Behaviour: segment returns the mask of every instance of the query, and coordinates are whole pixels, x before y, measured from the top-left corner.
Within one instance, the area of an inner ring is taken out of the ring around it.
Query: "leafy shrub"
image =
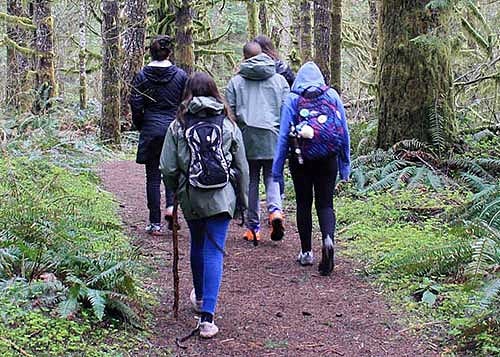
[[[117,311],[125,318],[132,319],[136,316],[130,307],[136,292],[136,285],[133,275],[135,254],[121,230],[121,225],[115,213],[116,207],[110,195],[99,189],[88,174],[71,174],[42,160],[4,156],[0,158],[0,249],[0,280],[15,280],[24,282],[28,289],[41,282],[51,283],[57,293],[49,306],[59,304],[61,312],[66,316],[75,312],[83,305],[90,304],[97,318],[102,319],[106,312]]]

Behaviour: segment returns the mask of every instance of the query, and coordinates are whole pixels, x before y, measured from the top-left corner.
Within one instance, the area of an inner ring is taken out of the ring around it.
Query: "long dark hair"
[[[167,59],[170,55],[172,51],[173,45],[173,40],[170,36],[166,35],[157,35],[152,41],[149,48],[152,59],[156,61],[162,61]]]
[[[279,56],[277,51],[272,42],[268,37],[263,35],[258,35],[253,41],[257,43],[261,46],[262,51],[274,60],[279,60]]]
[[[209,75],[203,72],[194,72],[188,79],[185,85],[181,104],[177,113],[177,119],[184,125],[184,117],[188,109],[189,104],[193,98],[202,96],[215,98],[220,103],[224,105],[224,113],[231,121],[235,121],[234,117],[229,107],[221,95],[213,78]]]

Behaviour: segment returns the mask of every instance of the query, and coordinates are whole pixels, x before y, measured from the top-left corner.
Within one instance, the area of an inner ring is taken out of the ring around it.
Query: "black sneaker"
[[[330,236],[326,237],[323,242],[322,253],[322,259],[318,267],[318,270],[321,276],[329,276],[333,270],[334,266],[334,248],[333,241]]]

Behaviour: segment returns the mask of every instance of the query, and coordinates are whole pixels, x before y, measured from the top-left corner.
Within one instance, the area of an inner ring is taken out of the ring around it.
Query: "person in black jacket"
[[[145,164],[146,176],[147,203],[149,211],[149,223],[146,228],[146,232],[155,235],[161,234],[161,220],[160,197],[161,175],[159,168],[159,161],[166,132],[171,122],[175,119],[176,113],[180,104],[187,77],[185,72],[171,63],[168,59],[173,47],[173,41],[169,36],[161,35],[152,40],[150,47],[151,63],[146,66],[138,73],[133,81],[130,100],[133,124],[140,131],[136,162],[140,164]],[[172,225],[173,201],[173,192],[166,188],[166,201],[167,207],[165,217],[169,224],[170,229]]]
[[[253,40],[261,46],[262,52],[266,54],[272,58],[275,62],[276,69],[276,73],[282,75],[287,81],[290,87],[291,88],[295,79],[295,76],[289,65],[279,58],[279,56],[272,42],[268,37],[263,35],[259,35]]]

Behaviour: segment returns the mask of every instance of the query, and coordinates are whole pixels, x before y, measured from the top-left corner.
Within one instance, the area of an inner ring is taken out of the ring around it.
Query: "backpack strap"
[[[324,85],[320,87],[315,86],[311,85],[303,89],[299,92],[298,91],[294,91],[292,92],[302,97],[308,99],[314,99],[320,97],[326,93],[330,88],[328,85]],[[311,88],[317,88],[320,90],[311,92],[307,91]]]

